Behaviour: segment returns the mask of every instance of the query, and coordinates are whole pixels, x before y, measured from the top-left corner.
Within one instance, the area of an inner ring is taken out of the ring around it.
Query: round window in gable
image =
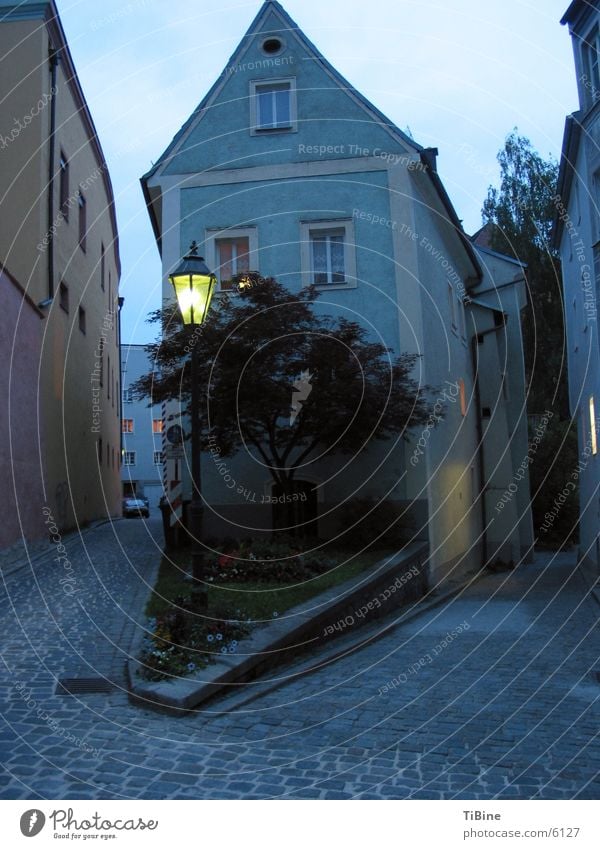
[[[261,47],[261,48],[264,53],[268,55],[275,55],[279,53],[284,49],[284,45],[281,39],[276,37],[271,37],[264,40]]]

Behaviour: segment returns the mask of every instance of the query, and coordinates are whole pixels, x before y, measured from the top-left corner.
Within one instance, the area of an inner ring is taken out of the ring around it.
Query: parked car
[[[149,518],[149,507],[147,501],[141,498],[136,498],[130,497],[123,500],[123,517],[140,516],[144,516],[145,518]]]

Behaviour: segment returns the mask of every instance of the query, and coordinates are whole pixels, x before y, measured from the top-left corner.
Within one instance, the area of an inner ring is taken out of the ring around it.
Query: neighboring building
[[[553,241],[561,255],[568,353],[569,393],[571,415],[577,423],[580,461],[579,468],[565,471],[565,484],[571,482],[573,473],[578,477],[580,505],[580,561],[591,583],[600,578],[600,467],[598,453],[598,416],[600,412],[600,361],[597,307],[600,284],[600,218],[598,205],[600,198],[600,3],[578,0],[570,5],[560,23],[569,25],[573,45],[580,109],[566,119],[556,204],[557,215]]]
[[[21,406],[11,412],[12,421],[25,420],[31,413],[31,396],[35,396],[34,421],[26,421],[35,436],[27,449],[42,469],[45,494],[40,504],[38,484],[28,495],[38,512],[46,505],[61,531],[97,518],[116,515],[120,512],[118,297],[120,267],[114,201],[108,170],[89,110],[79,83],[54,2],[24,1],[17,3],[0,2],[0,262],[14,283],[9,298],[20,286],[22,303],[17,333],[33,333],[23,325],[32,309],[43,314],[38,330],[40,350],[33,371],[31,362],[24,364],[31,376],[25,394],[10,396]],[[36,535],[37,522],[33,521],[24,532]],[[2,468],[2,480],[8,479],[12,471]],[[2,359],[0,369],[10,369],[10,363]],[[1,321],[7,322],[4,298]]]
[[[532,537],[527,470],[514,477],[528,449],[520,318],[525,302],[524,272],[518,263],[474,245],[463,230],[436,170],[436,149],[423,149],[394,125],[339,75],[276,2],[266,2],[219,79],[142,182],[163,265],[164,300],[172,299],[168,276],[194,239],[201,243],[208,264],[218,275],[223,289],[232,273],[250,269],[278,279],[294,290],[314,282],[325,295],[317,309],[365,320],[397,354],[404,351],[420,354],[418,379],[439,389],[448,414],[442,424],[415,432],[410,443],[375,443],[352,460],[335,456],[311,465],[301,484],[312,495],[302,520],[317,518],[318,531],[324,538],[336,530],[334,519],[340,503],[349,498],[386,497],[412,513],[416,537],[430,541],[432,579],[497,558],[517,562],[531,551]],[[255,502],[225,484],[209,455],[204,455],[202,469],[206,532],[220,536],[243,535],[277,525],[277,516],[259,501],[272,492],[271,476],[241,454],[227,462],[232,478],[259,496]],[[176,476],[170,463],[167,478]]]
[[[132,345],[122,344],[121,383],[123,388],[122,403],[122,452],[123,462],[121,471],[122,489],[123,496],[132,495],[147,497],[151,511],[156,512],[163,493],[163,422],[161,405],[148,406],[147,400],[136,400],[131,388],[136,380],[152,371],[152,365],[144,345]]]

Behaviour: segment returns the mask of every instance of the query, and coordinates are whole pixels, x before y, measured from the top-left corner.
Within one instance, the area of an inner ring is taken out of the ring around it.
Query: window
[[[454,292],[452,285],[449,281],[448,284],[448,298],[450,310],[451,320],[451,325],[453,330],[457,330],[456,319],[456,314]]]
[[[102,438],[99,438],[97,442],[97,444],[98,464],[101,465],[102,461],[103,453],[103,443]]]
[[[60,211],[65,220],[68,221],[69,207],[69,163],[64,153],[61,151],[59,160],[60,176]]]
[[[465,380],[461,379],[458,381],[459,385],[459,394],[461,415],[464,417],[467,413],[467,406],[465,385],[464,381]]]
[[[78,195],[79,221],[79,244],[84,253],[86,250],[87,219],[86,200],[81,190],[79,190]]]
[[[133,392],[131,388],[127,388],[123,390],[123,402],[126,403],[132,403],[133,401]]]
[[[134,433],[134,419],[130,418],[123,418],[122,421],[122,432],[131,434]]]
[[[68,286],[63,282],[61,282],[59,288],[59,303],[61,308],[67,313],[69,313],[69,293]]]
[[[251,131],[254,135],[271,131],[296,131],[297,127],[296,104],[296,88],[294,79],[278,79],[270,81],[251,81]]]
[[[111,378],[111,374],[110,357],[107,357],[107,398],[110,399]]]
[[[232,288],[232,284],[231,280],[234,275],[249,271],[250,250],[249,239],[245,237],[221,239],[216,240],[217,266],[217,274],[221,282],[220,287],[223,292]]]
[[[301,226],[302,267],[305,285],[356,287],[356,265],[353,226],[351,221],[331,221],[329,222],[304,222]]]
[[[84,335],[86,332],[86,313],[84,308],[80,306],[78,312],[79,329]]]
[[[582,48],[582,53],[584,72],[583,82],[587,91],[586,100],[591,104],[595,102],[600,96],[600,70],[599,66],[600,44],[599,28],[596,26],[583,41]]]
[[[112,310],[112,284],[111,271],[109,271],[108,274],[108,307],[111,312]]]
[[[155,434],[161,434],[163,431],[163,424],[162,419],[153,419],[152,424],[152,432]]]
[[[161,451],[154,451],[153,454],[153,461],[154,465],[162,465],[163,461],[163,452]]]
[[[110,446],[111,445],[107,444],[106,449],[106,464],[108,468],[110,465]]]
[[[595,405],[594,398],[592,395],[589,400],[590,431],[591,444],[592,454],[595,455],[597,454],[597,435],[596,426]]]
[[[465,307],[463,299],[459,296],[457,296],[458,302],[458,314],[459,318],[460,334],[463,339],[466,339],[466,326]]]
[[[233,275],[249,271],[258,271],[258,236],[256,227],[208,230],[205,239],[207,263],[210,268],[214,268],[219,280],[219,287],[221,291],[232,291],[231,279]]]
[[[123,454],[123,466],[135,466],[136,462],[136,451],[125,451]]]
[[[103,243],[101,243],[101,251],[100,268],[101,288],[103,292],[105,289],[105,248]]]

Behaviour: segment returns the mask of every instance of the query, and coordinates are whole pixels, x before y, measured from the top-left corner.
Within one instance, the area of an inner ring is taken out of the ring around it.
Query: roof
[[[587,13],[598,9],[598,5],[597,0],[573,0],[559,22],[563,25],[568,24],[574,24],[579,17],[584,15]]]
[[[240,65],[243,55],[252,43],[253,36],[260,31],[263,24],[270,13],[275,13],[281,21],[283,29],[292,33],[301,43],[348,94],[352,96],[374,117],[406,145],[417,153],[424,149],[397,126],[344,78],[328,61],[302,31],[298,25],[276,0],[265,0],[261,8],[238,46],[228,61],[223,71],[203,99],[177,133],[166,149],[152,167],[142,178],[142,184],[155,174],[160,167],[172,157],[182,139],[189,129],[203,117],[203,113],[211,104],[229,77],[225,69]]]
[[[42,18],[48,30],[53,47],[58,51],[67,83],[77,106],[77,113],[83,123],[99,167],[109,203],[108,204],[114,236],[113,244],[117,271],[121,273],[118,232],[116,216],[114,194],[107,164],[90,111],[77,74],[73,60],[54,0],[21,0],[17,3],[9,3],[0,1],[0,24],[18,20],[33,20]]]
[[[559,175],[557,187],[557,195],[562,203],[562,210],[557,203],[552,234],[552,247],[559,249],[564,227],[564,214],[568,206],[573,180],[576,175],[577,161],[582,130],[579,120],[581,113],[577,112],[566,117],[560,161]]]

